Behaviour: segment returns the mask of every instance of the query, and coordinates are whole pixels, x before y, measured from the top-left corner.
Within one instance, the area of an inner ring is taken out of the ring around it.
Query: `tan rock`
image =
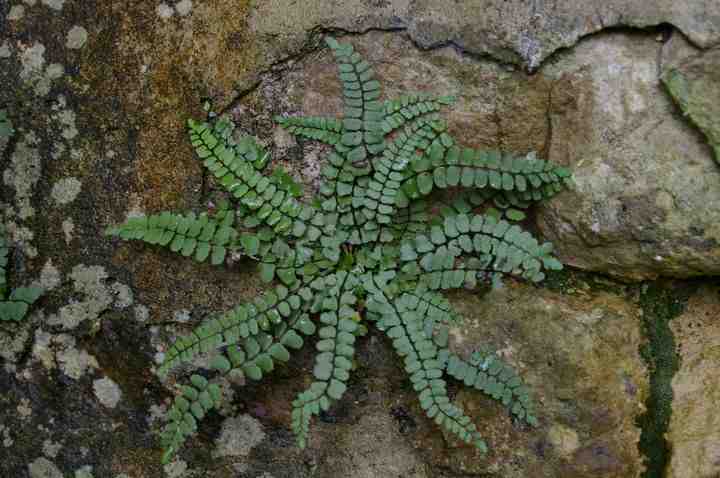
[[[720,365],[720,289],[716,284],[703,287],[689,302],[685,313],[671,321],[671,327],[674,332],[680,358],[680,369],[673,378],[672,385],[674,395],[670,425],[666,436],[672,451],[667,478],[713,478],[720,474],[720,415],[717,410],[720,399],[720,383],[717,378]]]

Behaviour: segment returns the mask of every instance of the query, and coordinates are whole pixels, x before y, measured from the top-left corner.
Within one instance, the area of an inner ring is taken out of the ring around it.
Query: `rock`
[[[561,53],[542,73],[554,79],[549,116],[552,128],[548,148],[548,159],[571,167],[577,184],[575,191],[563,194],[542,207],[540,222],[542,232],[555,244],[562,261],[576,267],[633,279],[642,279],[660,275],[683,277],[718,273],[720,269],[720,188],[720,172],[708,149],[690,125],[677,115],[658,78],[659,45],[652,37],[605,34],[589,38],[570,51]]]
[[[625,26],[641,28],[663,24],[673,24],[695,43],[706,48],[720,42],[720,5],[712,0],[685,1],[680,4],[671,0],[656,0],[648,2],[635,2],[631,0],[610,0],[599,6],[592,0],[564,0],[551,3],[538,3],[521,1],[477,0],[466,2],[435,2],[431,0],[362,1],[358,0],[336,4],[319,1],[290,3],[280,0],[261,2],[253,11],[250,24],[257,35],[272,37],[290,45],[298,45],[305,41],[316,24],[357,33],[375,29],[404,29],[413,41],[424,48],[453,44],[473,55],[488,54],[501,61],[523,64],[532,69],[538,68],[543,61],[559,49],[572,46],[585,36],[608,28]]]
[[[28,469],[30,478],[63,478],[63,475],[54,463],[46,459],[41,457],[29,464]]]
[[[468,293],[456,294],[452,302],[465,319],[464,324],[451,332],[451,346],[465,358],[479,346],[489,346],[516,368],[534,393],[540,425],[534,430],[513,422],[503,407],[479,392],[460,387],[455,400],[474,418],[490,449],[486,457],[450,438],[444,445],[432,424],[418,437],[434,465],[450,469],[458,475],[487,473],[492,477],[515,478],[541,476],[571,478],[622,478],[639,477],[643,469],[642,458],[637,448],[640,432],[634,422],[642,412],[648,389],[647,367],[638,353],[643,340],[638,319],[641,312],[638,305],[627,298],[622,290],[603,292],[579,287],[571,294],[509,282],[499,289],[488,293],[482,298]]]
[[[24,6],[22,18],[7,22],[0,38],[0,102],[12,118],[17,134],[2,145],[0,212],[13,244],[9,277],[12,284],[40,283],[46,292],[24,322],[0,327],[1,476],[54,478],[88,472],[97,477],[230,476],[296,477],[393,476],[457,478],[480,474],[495,478],[535,476],[631,477],[639,474],[636,418],[648,388],[638,353],[637,306],[615,291],[572,295],[508,283],[481,302],[470,293],[453,296],[472,326],[454,335],[455,347],[466,354],[474,342],[488,341],[518,367],[539,392],[541,428],[530,431],[512,422],[503,408],[473,392],[452,387],[453,398],[466,407],[486,434],[492,451],[485,458],[445,437],[423,414],[389,344],[376,333],[358,341],[358,361],[345,399],[314,421],[307,450],[298,449],[289,430],[292,399],[308,385],[314,354],[309,346],[262,383],[234,380],[232,399],[208,416],[175,462],[164,469],[157,434],[182,370],[162,381],[152,372],[169,343],[212,313],[229,309],[263,291],[252,262],[238,259],[216,269],[150,246],[107,238],[103,231],[131,216],[160,211],[204,211],[223,195],[191,152],[184,124],[188,117],[205,118],[204,103],[238,118],[240,131],[254,135],[273,152],[274,160],[311,187],[316,182],[326,150],[279,133],[271,119],[278,113],[337,114],[341,109],[335,63],[319,41],[321,31],[358,33],[346,37],[375,64],[388,97],[410,89],[458,96],[458,104],[446,112],[451,131],[465,145],[525,153],[532,150],[579,168],[580,194],[565,194],[539,214],[543,233],[555,240],[565,260],[580,267],[632,278],[668,274],[683,276],[717,271],[712,251],[715,170],[704,143],[657,87],[655,58],[663,58],[670,45],[655,41],[657,30],[643,34],[624,31],[583,39],[575,49],[548,55],[605,26],[674,24],[702,49],[717,41],[716,2],[704,0],[670,9],[666,0],[653,3],[615,0],[587,11],[589,0],[529,11],[526,2],[476,1],[477,8],[408,0],[332,2],[142,0],[93,2],[92,8],[62,0],[15,0]],[[620,137],[635,155],[649,144],[663,155],[640,164],[658,168],[654,179],[672,194],[682,184],[675,204],[639,180],[635,156],[611,158],[623,177],[663,214],[638,212],[599,241],[591,257],[582,251],[587,202],[611,209],[620,190],[604,190],[583,136],[596,151],[623,151],[606,146]],[[670,237],[661,254],[675,254],[672,267],[654,261],[658,246],[644,235],[647,230]],[[640,107],[630,119],[602,109],[604,99],[617,100]],[[650,118],[662,123],[632,134],[633,126]],[[679,48],[672,65],[683,65],[691,48]],[[584,108],[572,113],[573,94]],[[515,65],[538,69],[531,77]],[[596,139],[595,129],[613,133]],[[632,247],[651,249],[640,257]],[[625,242],[630,252],[615,253]]]
[[[217,449],[216,455],[222,457],[230,457],[241,458],[245,457],[257,446],[265,439],[266,435],[263,430],[262,425],[254,417],[247,415],[242,415],[226,419],[223,423],[221,433],[216,442]]]
[[[122,397],[122,392],[119,386],[109,378],[105,377],[94,381],[93,384],[94,393],[101,404],[108,408],[115,408]]]
[[[672,387],[674,397],[669,429],[666,436],[672,451],[667,478],[711,478],[720,474],[720,418],[717,413],[717,404],[720,399],[720,386],[717,379],[717,371],[720,366],[720,325],[717,320],[720,309],[720,287],[716,284],[703,286],[690,300],[685,313],[672,320],[671,327],[674,333],[680,359],[680,368],[673,378]]]
[[[325,457],[320,466],[318,476],[322,478],[330,478],[342,476],[351,476],[359,478],[373,478],[377,477],[396,478],[428,478],[432,476],[429,466],[424,463],[421,457],[403,437],[389,410],[376,406],[362,411],[358,422],[340,426],[337,432],[338,440],[335,446],[344,453],[325,453]]]
[[[704,133],[715,153],[716,160],[720,163],[720,102],[714,100],[720,97],[720,48],[716,48],[688,60],[684,63],[665,72],[662,80],[670,94],[686,116]]]

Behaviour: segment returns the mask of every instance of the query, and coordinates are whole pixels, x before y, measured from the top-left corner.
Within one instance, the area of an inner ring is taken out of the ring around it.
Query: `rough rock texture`
[[[647,370],[638,350],[642,338],[638,320],[640,312],[638,305],[616,293],[577,289],[568,294],[509,283],[482,298],[459,295],[454,301],[458,311],[467,318],[465,325],[451,334],[451,342],[456,350],[467,357],[478,344],[488,344],[522,372],[535,392],[539,407],[540,428],[528,430],[513,425],[502,412],[501,407],[477,393],[461,389],[456,398],[471,415],[482,417],[483,431],[493,450],[484,458],[463,447],[446,449],[439,444],[431,455],[434,462],[468,474],[490,472],[499,477],[636,477],[642,470],[641,457],[636,445],[641,432],[634,424],[648,392]]]
[[[503,409],[473,392],[452,392],[477,418],[493,450],[486,458],[438,434],[437,428],[424,417],[389,345],[375,334],[363,341],[347,398],[315,423],[308,450],[298,450],[289,431],[289,403],[304,386],[313,361],[309,350],[263,384],[222,384],[229,399],[221,412],[208,418],[176,462],[162,468],[156,432],[174,390],[174,380],[160,381],[152,371],[169,342],[213,311],[224,310],[260,291],[253,264],[242,260],[214,269],[153,248],[104,238],[103,229],[130,216],[162,210],[204,210],[217,200],[216,188],[193,157],[182,125],[187,117],[202,117],[204,101],[235,116],[244,132],[255,134],[296,177],[312,187],[320,167],[323,149],[287,136],[270,121],[274,113],[338,113],[338,88],[331,56],[318,42],[325,31],[357,33],[348,38],[376,64],[388,98],[408,89],[456,94],[460,101],[447,115],[452,132],[466,145],[540,154],[573,167],[579,186],[538,211],[539,226],[568,264],[629,279],[718,274],[718,171],[705,140],[668,99],[657,78],[671,67],[699,79],[712,54],[697,55],[720,40],[716,1],[590,2],[459,2],[451,7],[424,1],[147,1],[11,0],[0,5],[0,106],[7,108],[18,132],[10,141],[0,140],[0,215],[13,243],[9,280],[14,284],[39,284],[46,293],[24,322],[0,327],[0,476],[128,478],[331,477],[632,477],[641,474],[636,421],[648,393],[646,370],[637,353],[643,338],[638,323],[637,287],[594,279],[538,288],[511,283],[483,298],[466,292],[452,297],[470,325],[454,334],[455,347],[467,354],[475,341],[497,347],[532,383],[542,406],[539,429],[527,430],[512,422]],[[689,437],[681,431],[702,422],[704,391],[677,386],[678,405],[669,436],[677,448],[671,463],[713,463],[711,448],[696,445],[711,428]],[[244,453],[223,455],[217,442],[237,421],[242,415],[255,433],[234,443]],[[623,30],[582,37],[613,25],[650,27],[668,24],[642,33]],[[693,358],[701,354],[699,345],[688,350],[686,366],[712,370]],[[712,305],[714,290],[704,289],[695,300]],[[682,368],[677,383],[701,376]],[[538,70],[529,76],[514,65]]]
[[[699,128],[706,136],[715,153],[716,160],[720,163],[720,105],[716,102],[707,100],[720,97],[720,48],[716,48],[688,60],[684,63],[664,73],[663,81],[675,101],[682,110]]]
[[[659,78],[664,47],[654,37],[634,35],[598,35],[559,55],[542,72],[554,79],[549,109],[550,135],[547,155],[551,160],[572,166],[578,188],[544,208],[541,217],[542,230],[557,246],[564,262],[582,268],[637,279],[661,275],[674,276],[717,274],[720,269],[720,190],[720,173],[708,147],[699,137],[697,131],[683,120],[661,86]]]
[[[346,2],[288,2],[284,0],[270,0],[263,3],[253,14],[250,24],[255,32],[291,44],[303,41],[303,35],[313,30],[338,28],[352,32],[363,32],[372,29],[406,30],[414,42],[424,48],[453,44],[472,54],[488,54],[502,61],[523,64],[534,70],[548,57],[560,48],[572,46],[583,36],[611,27],[647,27],[668,23],[675,26],[699,46],[706,47],[720,43],[720,4],[712,0],[677,2],[670,0],[639,1],[631,0],[612,0],[599,3],[592,0],[563,0],[552,2],[529,2],[521,0],[473,0],[461,2],[438,2],[430,0],[369,1],[357,0]]]
[[[674,396],[672,417],[667,438],[673,450],[668,472],[668,478],[711,478],[720,474],[720,424],[716,405],[720,399],[720,386],[717,379],[717,371],[720,364],[720,324],[717,319],[720,312],[720,287],[716,284],[704,287],[697,296],[690,300],[686,312],[673,320],[671,326],[675,334],[681,365],[672,382]]]

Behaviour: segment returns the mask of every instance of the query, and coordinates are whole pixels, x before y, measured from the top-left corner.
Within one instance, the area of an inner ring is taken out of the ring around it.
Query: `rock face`
[[[659,276],[688,277],[720,273],[720,174],[707,142],[717,145],[715,92],[720,32],[720,4],[714,0],[633,2],[628,0],[535,2],[483,0],[450,3],[402,0],[310,1],[129,1],[13,0],[0,4],[0,108],[6,108],[17,132],[11,139],[0,138],[0,214],[13,244],[9,273],[13,285],[35,284],[46,292],[25,321],[0,327],[0,476],[136,478],[317,477],[640,477],[643,469],[637,422],[649,394],[648,369],[637,351],[646,340],[640,327],[642,286],[622,283]],[[492,346],[518,368],[536,391],[541,426],[529,430],[512,421],[504,409],[478,393],[452,388],[453,397],[475,417],[492,450],[485,457],[443,435],[423,414],[388,343],[375,334],[363,340],[346,399],[317,421],[307,450],[298,450],[289,431],[291,402],[312,369],[312,352],[306,350],[264,384],[222,383],[228,404],[207,420],[178,460],[162,468],[156,433],[175,389],[173,379],[161,381],[153,372],[168,343],[207,316],[256,295],[261,289],[252,263],[243,260],[215,269],[151,247],[107,239],[102,231],[130,216],[164,210],[205,210],[216,202],[218,190],[191,153],[184,129],[186,118],[204,116],[203,102],[235,116],[243,132],[255,135],[272,150],[275,160],[312,189],[322,165],[323,148],[288,136],[271,121],[278,113],[337,114],[341,109],[333,59],[318,40],[326,32],[344,35],[375,65],[387,98],[408,90],[457,95],[458,103],[446,112],[451,132],[464,145],[540,155],[573,168],[578,186],[537,210],[529,222],[554,243],[563,262],[592,273],[577,280],[562,274],[540,287],[509,282],[487,294],[457,293],[451,299],[467,322],[453,333],[454,347],[466,356],[477,343]],[[676,399],[669,432],[671,476],[717,475],[716,425],[708,406],[718,400],[712,379],[716,326],[703,313],[715,314],[717,290],[706,286],[693,298],[686,314],[673,321],[683,362],[673,384]],[[649,28],[645,31],[598,31],[616,26]],[[691,125],[668,96],[666,87],[687,112]],[[598,278],[594,273],[610,274],[621,282]]]
[[[688,61],[666,72],[663,81],[675,101],[685,114],[703,131],[715,153],[716,160],[720,163],[720,105],[707,99],[720,97],[720,48],[715,48]]]
[[[343,29],[352,32],[363,32],[371,29],[406,30],[413,41],[423,48],[430,48],[451,43],[473,54],[488,54],[501,61],[523,64],[532,69],[537,69],[545,59],[559,49],[574,45],[581,37],[611,27],[648,27],[667,23],[675,26],[699,46],[708,47],[720,42],[720,5],[711,0],[678,3],[671,0],[656,0],[649,2],[638,2],[630,0],[610,0],[599,5],[592,0],[562,0],[554,2],[536,2],[492,0],[473,0],[464,2],[440,3],[429,0],[369,1],[288,3],[282,0],[272,0],[263,3],[253,14],[251,25],[257,34],[279,36],[281,41],[300,42],[306,33],[318,27]]]
[[[472,415],[482,417],[482,429],[492,450],[487,457],[481,457],[462,447],[455,448],[438,446],[431,454],[433,462],[470,475],[490,472],[499,477],[637,477],[643,470],[642,459],[636,445],[641,434],[634,421],[643,411],[643,403],[648,393],[647,371],[638,351],[643,339],[637,318],[642,314],[637,304],[617,293],[585,291],[579,288],[568,294],[549,290],[540,291],[510,283],[480,299],[462,294],[455,299],[456,309],[467,318],[466,324],[451,334],[451,342],[459,353],[466,356],[480,344],[488,345],[521,371],[535,392],[538,405],[540,425],[537,429],[526,430],[513,425],[494,403],[476,392],[461,390],[456,399]]]
[[[674,397],[671,421],[667,437],[672,449],[672,455],[667,476],[671,478],[710,478],[720,473],[720,425],[714,404],[720,400],[720,387],[717,381],[717,369],[720,363],[720,325],[717,320],[720,309],[720,289],[716,283],[704,287],[698,295],[689,302],[686,312],[672,321],[672,328],[675,334],[681,366],[672,382]]]
[[[561,54],[543,71],[554,79],[549,117],[552,130],[548,146],[548,158],[572,166],[577,184],[577,189],[543,209],[540,222],[543,232],[556,243],[564,262],[582,268],[634,279],[658,276],[687,276],[718,273],[720,265],[718,215],[720,211],[720,194],[715,186],[720,180],[720,173],[706,144],[699,140],[697,132],[680,118],[660,83],[662,46],[650,36],[598,35]]]

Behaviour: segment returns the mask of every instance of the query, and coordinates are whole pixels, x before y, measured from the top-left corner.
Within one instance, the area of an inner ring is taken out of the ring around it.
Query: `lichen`
[[[12,211],[21,219],[26,219],[33,216],[35,211],[31,204],[31,199],[33,190],[41,175],[41,160],[39,152],[39,140],[34,132],[28,132],[22,138],[17,145],[11,157],[10,167],[5,170],[3,174],[4,184],[15,191],[15,201],[16,210]]]
[[[102,405],[108,408],[115,408],[122,398],[122,392],[119,386],[109,378],[107,377],[93,381],[93,389],[96,396]]]
[[[84,27],[76,25],[67,33],[66,47],[70,49],[79,49],[83,47],[87,41],[88,37],[88,32]]]
[[[84,299],[79,301],[72,301],[68,304],[60,308],[57,314],[50,315],[46,322],[51,325],[61,325],[64,329],[69,330],[76,328],[82,322],[88,320],[96,320],[102,312],[113,306],[123,308],[130,306],[133,301],[132,293],[126,285],[116,282],[107,284],[108,274],[103,266],[88,266],[80,264],[74,267],[70,275],[74,283],[74,289],[84,295]]]
[[[53,199],[57,204],[62,205],[68,204],[75,200],[75,199],[80,192],[83,184],[75,177],[67,177],[69,178],[64,178],[55,183],[51,191],[51,195]]]
[[[227,418],[223,423],[220,435],[216,441],[216,448],[215,455],[223,457],[245,457],[249,455],[253,448],[265,439],[266,435],[259,421],[249,415],[245,414],[235,417]]]
[[[44,457],[40,457],[28,465],[29,478],[63,478],[62,473],[54,463]]]

